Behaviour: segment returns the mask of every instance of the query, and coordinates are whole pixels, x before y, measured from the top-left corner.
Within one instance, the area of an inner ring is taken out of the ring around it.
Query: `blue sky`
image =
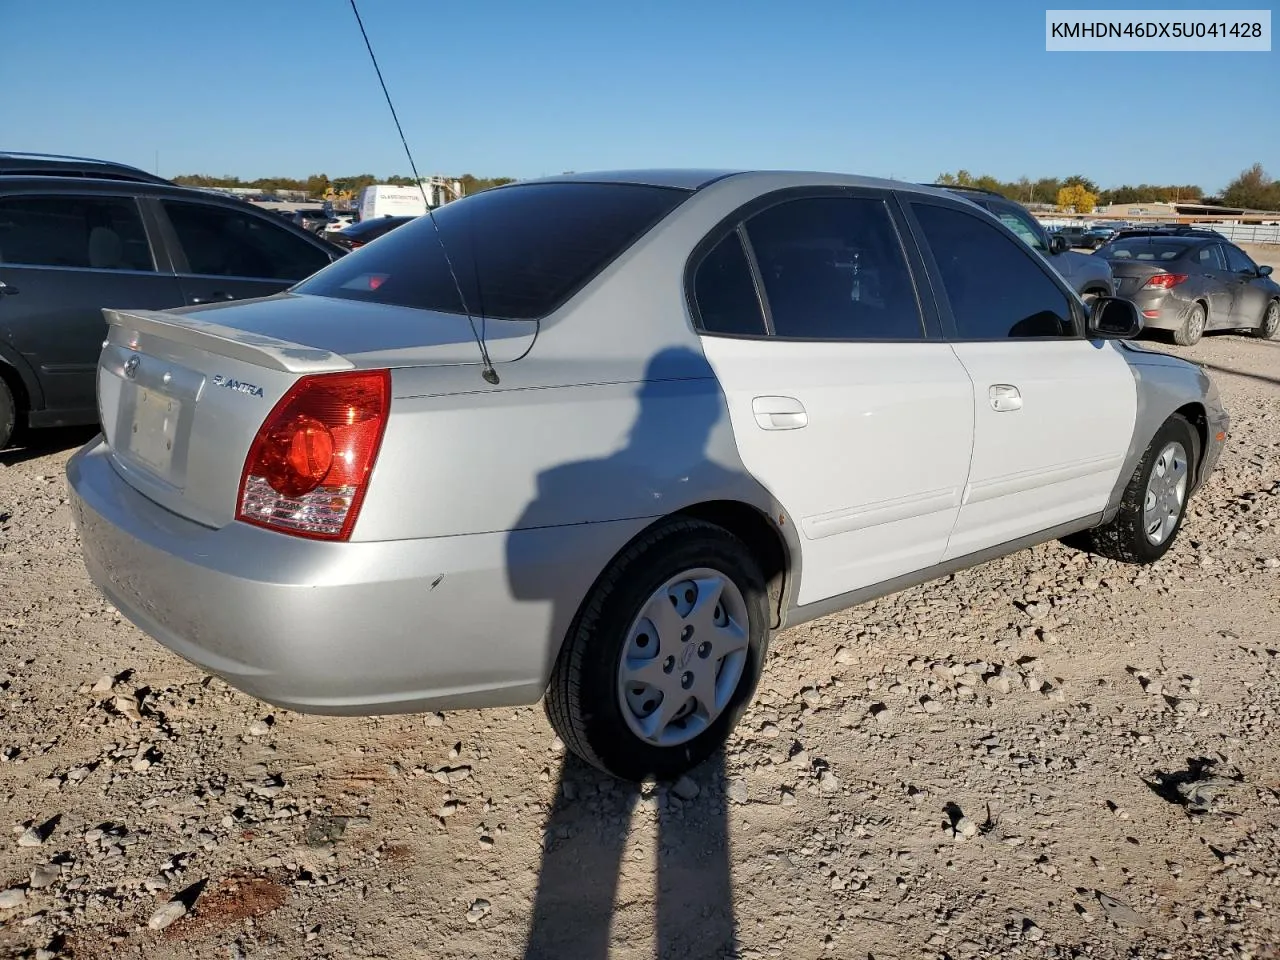
[[[978,4],[803,0],[606,3],[518,0],[444,4],[407,0],[360,0],[361,11],[421,171],[528,177],[571,170],[660,166],[805,168],[924,180],[958,168],[1004,177],[1085,174],[1107,186],[1124,182],[1195,183],[1213,191],[1255,160],[1280,177],[1280,53],[1047,53],[1044,49],[1045,5],[1009,0]],[[0,3],[0,89],[6,90],[0,148],[85,154],[133,163],[169,175],[198,172],[243,176],[409,172],[347,0],[222,0],[218,3],[65,1]],[[1205,9],[1212,4],[1166,2],[1161,9]]]

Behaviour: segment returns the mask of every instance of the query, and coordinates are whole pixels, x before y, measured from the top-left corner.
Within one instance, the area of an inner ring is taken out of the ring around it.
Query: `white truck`
[[[359,218],[363,222],[387,216],[420,216],[426,213],[427,209],[422,190],[417,186],[400,186],[384,184],[375,184],[362,189],[358,201]]]

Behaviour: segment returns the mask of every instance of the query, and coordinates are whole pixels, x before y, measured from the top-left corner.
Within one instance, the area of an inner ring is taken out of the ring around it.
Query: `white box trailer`
[[[358,209],[361,222],[388,216],[420,216],[428,212],[422,190],[416,186],[401,186],[378,184],[363,188],[359,196]]]

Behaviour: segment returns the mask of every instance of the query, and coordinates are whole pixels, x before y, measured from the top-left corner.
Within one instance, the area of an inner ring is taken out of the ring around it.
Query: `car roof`
[[[495,189],[503,190],[544,183],[614,183],[664,187],[695,192],[726,180],[752,180],[765,192],[790,187],[828,185],[905,191],[955,199],[955,195],[942,188],[904,181],[833,172],[795,170],[672,168],[587,171],[513,182]]]
[[[120,181],[142,182],[166,184],[172,182],[132,166],[111,161],[80,157],[12,151],[0,151],[0,176],[50,176],[80,178],[99,178]]]
[[[118,178],[104,177],[70,177],[38,174],[0,176],[0,191],[20,190],[26,192],[34,190],[55,192],[127,194],[164,197],[168,196],[226,203],[260,209],[239,198],[225,194],[174,184],[168,181],[130,181]]]

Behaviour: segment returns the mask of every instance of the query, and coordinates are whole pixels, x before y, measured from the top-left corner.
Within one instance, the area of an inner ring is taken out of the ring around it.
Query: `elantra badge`
[[[224,388],[256,397],[264,397],[264,390],[259,386],[220,375],[215,375],[212,380],[215,386]]]

